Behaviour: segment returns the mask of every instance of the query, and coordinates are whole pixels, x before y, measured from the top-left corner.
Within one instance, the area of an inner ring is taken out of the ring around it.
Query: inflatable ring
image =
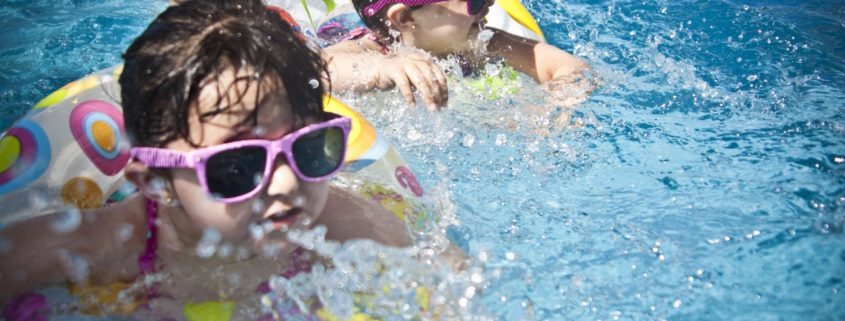
[[[268,0],[269,4],[283,8],[301,25],[310,26],[302,31],[309,36],[316,35],[330,43],[338,41],[337,36],[345,34],[358,27],[364,26],[349,0],[302,0],[291,7],[291,1],[277,0]],[[537,21],[519,0],[497,0],[490,8],[489,12],[485,18],[487,25],[522,37],[545,42],[545,36]]]

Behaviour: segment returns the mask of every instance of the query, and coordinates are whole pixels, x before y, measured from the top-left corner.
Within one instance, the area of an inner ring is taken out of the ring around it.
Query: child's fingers
[[[434,63],[430,61],[420,61],[417,66],[422,72],[429,87],[430,87],[436,110],[439,110],[447,105],[448,99],[448,90],[446,83],[445,73]]]
[[[412,64],[405,67],[408,77],[423,99],[427,109],[430,111],[436,111],[438,108],[432,86],[429,82],[427,77],[423,76],[425,72],[417,65]]]
[[[438,83],[435,69],[436,70],[440,70],[434,65],[427,62],[420,62],[417,66],[421,73],[422,77],[421,81],[424,81],[428,86],[431,93],[431,98],[434,104],[435,110],[439,110],[441,106],[445,106],[446,99],[444,99],[449,93],[442,91],[442,86]]]
[[[440,100],[440,106],[446,106],[448,102],[449,93],[448,88],[448,84],[445,72],[435,64],[431,63],[433,72],[436,82],[437,87],[439,88]]]
[[[403,95],[405,99],[407,104],[412,107],[416,107],[416,102],[414,96],[411,83],[406,74],[399,72],[393,74],[393,81],[395,85],[399,89],[401,94]]]

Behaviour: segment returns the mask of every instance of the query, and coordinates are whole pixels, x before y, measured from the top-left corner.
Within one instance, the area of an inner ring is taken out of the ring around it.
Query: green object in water
[[[229,321],[233,313],[235,307],[235,303],[231,301],[206,301],[199,303],[189,303],[184,305],[183,313],[186,319],[190,321]]]
[[[519,93],[520,89],[518,81],[519,75],[512,67],[504,65],[499,71],[494,74],[486,73],[480,75],[476,78],[466,78],[465,80],[467,87],[472,93],[491,100],[499,99],[505,96],[511,96]]]

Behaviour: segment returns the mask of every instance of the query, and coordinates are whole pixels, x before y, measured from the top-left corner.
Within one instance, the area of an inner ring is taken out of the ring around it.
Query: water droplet
[[[264,233],[268,233],[272,231],[274,229],[272,221],[265,221],[261,226]]]
[[[472,299],[475,295],[476,291],[476,288],[473,286],[469,286],[464,292],[464,297],[468,299]]]
[[[75,231],[79,226],[81,222],[81,213],[79,209],[75,208],[70,208],[58,213],[52,222],[51,226],[54,231],[63,234],[69,233]]]
[[[480,273],[473,273],[470,278],[470,280],[474,283],[478,284],[482,282],[483,282],[484,278],[483,277]]]
[[[512,261],[516,259],[516,254],[513,252],[508,252],[505,254],[505,258],[510,261]]]
[[[221,244],[219,248],[217,250],[217,256],[221,258],[226,258],[230,256],[232,254],[233,250],[233,245],[227,242]]]
[[[494,32],[493,31],[488,29],[485,29],[478,33],[477,39],[482,42],[489,42],[492,38],[494,36]]]
[[[277,255],[279,251],[279,247],[277,245],[270,243],[266,243],[262,248],[262,256],[267,257],[273,257]]]
[[[680,299],[676,299],[672,304],[673,307],[677,309],[678,308],[681,306],[682,302]]]
[[[208,228],[203,231],[203,234],[200,240],[196,246],[196,253],[198,257],[204,258],[208,258],[214,255],[217,249],[217,246],[220,241],[222,236],[221,236],[220,232],[213,228]]]
[[[31,208],[34,212],[39,213],[43,211],[47,207],[49,203],[46,197],[41,193],[35,192],[29,194],[28,200]]]
[[[256,137],[261,137],[265,135],[266,135],[267,131],[266,127],[260,125],[256,125],[251,131],[252,135]]]
[[[465,135],[462,141],[462,145],[465,147],[471,147],[473,146],[475,141],[475,137],[471,134],[469,133]]]
[[[619,319],[621,316],[622,312],[617,310],[613,310],[615,311],[611,311],[610,315],[613,320],[619,320]]]
[[[750,75],[745,78],[750,82],[756,81],[758,79],[758,75],[754,74]]]
[[[115,231],[115,235],[118,242],[125,242],[129,240],[132,236],[132,234],[134,230],[134,226],[130,224],[126,223],[124,223]]]
[[[248,228],[251,239],[255,241],[258,241],[264,238],[265,232],[264,233],[264,229],[265,228],[260,225],[253,223],[251,223]]]
[[[315,89],[319,87],[319,81],[316,79],[310,79],[308,83],[309,83],[309,86],[313,89]]]
[[[485,251],[480,251],[478,255],[478,257],[479,261],[483,262],[487,262],[489,259],[489,252]]]
[[[265,203],[262,199],[258,198],[252,202],[251,206],[251,210],[252,214],[257,215],[263,214],[263,213],[265,209]]]
[[[72,281],[79,282],[86,280],[89,272],[89,268],[87,260],[66,250],[60,249],[58,253],[63,268],[68,276]]]

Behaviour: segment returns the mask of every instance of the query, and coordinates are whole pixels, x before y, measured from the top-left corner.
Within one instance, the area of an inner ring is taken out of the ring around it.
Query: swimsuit
[[[105,313],[118,313],[130,314],[139,306],[148,304],[149,300],[162,296],[157,292],[156,283],[143,285],[145,292],[129,302],[125,302],[121,295],[127,289],[133,286],[139,279],[134,282],[117,282],[105,285],[69,284],[68,291],[79,299],[79,312],[90,315],[101,315]],[[0,315],[7,321],[15,321],[48,320],[51,313],[51,306],[46,297],[38,293],[26,293],[7,303]],[[140,271],[139,278],[156,272],[156,258],[158,227],[156,223],[158,204],[153,200],[145,200],[147,216],[147,231],[145,248],[137,260]],[[311,261],[302,247],[295,250],[290,256],[291,266],[278,275],[286,278],[290,278],[300,273],[310,271],[311,267]],[[207,307],[229,304],[229,301],[208,301],[197,304],[188,304],[195,307],[203,305]],[[257,292],[263,294],[271,292],[268,282],[264,281],[258,286]],[[104,306],[112,306],[107,310],[102,310]],[[305,320],[316,320],[309,317]],[[191,316],[186,315],[190,321]],[[233,308],[235,302],[231,302]]]

